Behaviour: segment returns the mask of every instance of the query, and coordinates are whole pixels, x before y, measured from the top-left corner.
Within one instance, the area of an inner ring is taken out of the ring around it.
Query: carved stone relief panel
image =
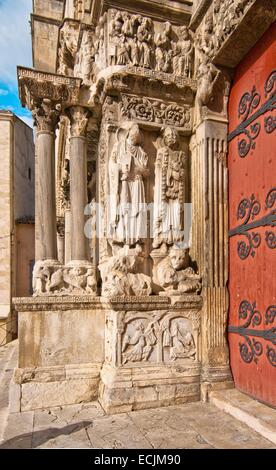
[[[168,311],[138,312],[131,311],[127,312],[106,312],[106,361],[111,364],[121,366],[130,367],[135,365],[156,364],[164,364],[183,363],[192,364],[197,362],[199,357],[198,343],[199,327],[199,312],[195,311]]]
[[[80,29],[80,25],[78,22],[71,20],[66,20],[60,30],[59,35],[58,60],[57,72],[62,75],[67,75],[74,76],[74,69],[76,57],[78,50],[78,45]]]
[[[216,0],[212,3],[211,7],[205,16],[202,27],[197,31],[196,45],[209,59],[213,59],[223,44],[235,29],[255,1],[255,0]]]
[[[95,270],[91,265],[83,266],[79,265],[73,266],[74,265],[62,266],[58,262],[44,261],[37,261],[33,271],[33,291],[35,296],[52,295],[78,295],[83,294],[96,295],[97,285]]]
[[[60,31],[58,54],[58,72],[65,75],[72,75],[83,78],[84,84],[91,84],[98,73],[108,67],[134,67],[141,70],[148,70],[178,79],[192,80],[194,73],[194,46],[192,34],[186,25],[176,26],[168,22],[158,22],[139,14],[132,14],[126,11],[111,8],[100,18],[95,29],[87,24],[82,31],[78,20],[66,20]]]
[[[130,120],[136,119],[135,120],[163,125],[179,127],[187,131],[191,132],[192,128],[192,111],[189,105],[180,106],[176,103],[170,103],[159,100],[133,95],[122,94],[121,111],[122,118],[126,118]]]

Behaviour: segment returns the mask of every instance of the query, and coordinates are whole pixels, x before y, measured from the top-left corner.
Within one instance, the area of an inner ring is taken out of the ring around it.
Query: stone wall
[[[14,144],[15,148],[14,171],[14,187],[16,190],[14,193],[14,214],[15,220],[20,219],[34,217],[34,207],[35,203],[34,186],[35,173],[34,164],[34,144],[33,129],[27,126],[24,122],[19,119],[15,118],[14,125]]]
[[[16,223],[16,271],[15,295],[19,297],[27,296],[32,295],[32,269],[34,262],[35,254],[34,250],[35,242],[35,236],[34,223],[33,222],[29,223]]]
[[[13,226],[12,219],[12,209],[11,205],[12,197],[11,191],[12,183],[12,170],[13,148],[12,144],[13,136],[13,125],[11,119],[11,114],[6,115],[0,112],[0,149],[1,159],[0,182],[0,231],[1,235],[0,240],[0,321],[2,325],[10,319],[11,312],[10,308],[11,302],[11,253],[12,231]],[[0,344],[4,340],[5,330],[1,328],[0,330],[2,337],[0,337]]]
[[[11,326],[9,322],[13,321],[11,300],[19,292],[23,295],[30,295],[29,281],[29,273],[26,280],[21,277],[27,274],[23,268],[24,263],[34,259],[33,225],[29,226],[28,234],[20,232],[21,239],[17,239],[15,224],[16,219],[32,221],[34,217],[34,155],[33,132],[26,124],[9,112],[0,111],[0,148],[1,158],[0,183],[0,306],[0,345],[11,339]],[[20,244],[25,239],[23,245],[26,250],[19,255],[20,261],[17,265],[17,254]],[[18,292],[16,285],[16,279],[20,277],[20,286]]]

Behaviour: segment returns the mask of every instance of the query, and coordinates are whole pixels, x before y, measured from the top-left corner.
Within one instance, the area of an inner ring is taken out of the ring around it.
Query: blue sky
[[[32,10],[32,0],[0,0],[0,93],[0,109],[8,109],[17,115],[28,124],[32,126],[32,121],[30,112],[26,109],[22,108],[18,97],[17,80],[17,74],[16,69],[17,65],[32,67],[32,52],[31,39],[30,14]]]

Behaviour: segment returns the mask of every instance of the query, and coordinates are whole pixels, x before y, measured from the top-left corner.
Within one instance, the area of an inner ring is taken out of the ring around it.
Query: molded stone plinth
[[[200,400],[200,365],[182,366],[174,365],[170,366],[158,365],[148,365],[138,367],[116,368],[105,364],[101,372],[101,379],[99,391],[99,400],[102,406],[107,413],[119,413],[148,408],[155,408]]]

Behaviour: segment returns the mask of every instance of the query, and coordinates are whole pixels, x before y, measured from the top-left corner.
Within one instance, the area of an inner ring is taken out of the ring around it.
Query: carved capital
[[[60,112],[54,104],[49,100],[45,99],[40,102],[35,102],[33,108],[32,113],[34,121],[36,127],[39,132],[41,131],[54,132],[59,118]]]
[[[26,107],[32,111],[36,106],[36,104],[42,100],[50,100],[54,103],[59,104],[65,107],[73,104],[77,104],[79,97],[79,93],[81,85],[81,79],[78,78],[66,77],[59,75],[34,70],[26,68],[18,67],[18,73],[19,95],[23,107]]]
[[[86,137],[88,121],[89,119],[89,111],[86,109],[80,106],[74,106],[70,108],[69,107],[69,111],[68,115],[70,120],[71,128],[71,137]]]

